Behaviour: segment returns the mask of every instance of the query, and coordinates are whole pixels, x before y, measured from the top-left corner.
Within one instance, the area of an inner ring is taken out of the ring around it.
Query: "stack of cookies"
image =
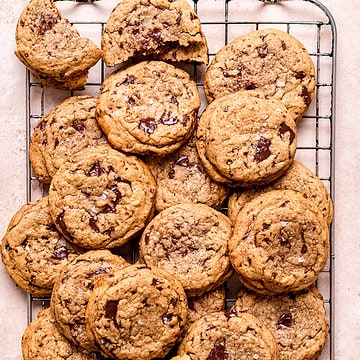
[[[60,103],[38,122],[31,137],[30,159],[37,181],[49,186],[47,195],[22,207],[11,220],[1,246],[2,259],[12,279],[25,291],[35,297],[50,297],[50,305],[25,330],[22,345],[24,359],[191,359],[316,359],[324,347],[329,327],[322,298],[315,284],[329,257],[329,228],[333,214],[333,206],[328,191],[320,179],[295,158],[299,121],[312,100],[315,88],[315,70],[309,55],[301,43],[289,34],[273,29],[257,30],[238,37],[218,52],[205,73],[204,86],[207,103],[203,114],[198,114],[201,102],[196,83],[175,63],[184,61],[208,64],[208,48],[199,18],[185,0],[123,0],[112,12],[103,31],[102,52],[106,66],[122,65],[105,79],[96,98],[87,95],[73,96]],[[47,11],[56,9],[51,0],[42,5],[32,0],[19,21],[18,30],[33,18],[27,15],[36,9],[42,30],[40,42],[46,45],[59,21]],[[230,278],[241,283],[236,304],[225,310],[226,284]],[[76,77],[75,73],[61,83],[65,89]],[[35,76],[46,72],[28,64]],[[55,81],[46,76],[45,86]],[[17,54],[27,57],[19,46]]]

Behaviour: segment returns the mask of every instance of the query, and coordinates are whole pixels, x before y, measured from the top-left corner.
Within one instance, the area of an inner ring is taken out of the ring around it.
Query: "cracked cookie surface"
[[[113,66],[134,58],[143,59],[150,56],[154,59],[176,61],[193,61],[208,64],[208,50],[205,36],[202,31],[200,21],[196,13],[185,0],[174,0],[170,1],[158,0],[122,0],[113,10],[106,24],[102,37],[102,46],[104,61],[109,66]]]
[[[329,324],[326,313],[323,299],[317,288],[314,286],[307,290],[295,293],[283,294],[275,296],[270,296],[260,295],[250,291],[243,289],[239,292],[236,302],[232,309],[241,312],[245,311],[251,313],[263,322],[274,335],[277,341],[280,353],[281,360],[301,360],[306,359],[313,360],[317,359],[325,345],[329,332]]]
[[[121,257],[113,254],[108,250],[91,250],[79,256],[63,268],[56,280],[51,298],[51,309],[59,327],[66,338],[72,343],[87,349],[98,350],[97,348],[92,348],[92,344],[88,341],[86,333],[85,312],[89,297],[95,285],[100,279],[112,276],[113,272],[126,266],[130,265]]]
[[[218,52],[206,72],[204,82],[204,88],[208,101],[239,90],[261,90],[268,96],[274,97],[282,102],[289,111],[294,120],[300,119],[310,104],[315,91],[315,69],[310,55],[301,43],[291,35],[283,31],[272,29],[264,29],[250,32],[236,38]]]
[[[297,131],[296,126],[284,105],[276,99],[264,97],[263,93],[258,91],[240,91],[217,99],[210,103],[201,116],[198,124],[196,136],[197,136],[196,144],[199,155],[204,167],[210,176],[216,181],[235,186],[249,187],[258,184],[265,184],[275,179],[285,172],[292,162],[296,151],[296,137]]]
[[[86,313],[88,337],[100,346],[105,354],[116,359],[140,359],[148,360],[165,356],[175,344],[180,334],[181,328],[186,323],[187,313],[187,301],[185,293],[179,281],[171,275],[157,268],[148,268],[143,265],[132,265],[115,272],[113,277],[98,283],[90,297]]]
[[[180,204],[165,209],[152,219],[143,232],[140,242],[140,258],[149,266],[156,266],[176,276],[182,284],[188,296],[196,296],[214,288],[226,280],[230,267],[230,263],[228,255],[227,244],[232,234],[230,220],[224,215],[204,204]]]
[[[106,144],[106,139],[101,129],[97,123],[95,116],[96,99],[91,96],[83,95],[85,96],[74,96],[66,99],[49,111],[49,113],[42,117],[36,125],[31,138],[29,154],[31,163],[37,178],[40,182],[48,184],[56,172],[70,156],[88,146]]]
[[[280,359],[276,341],[273,335],[262,322],[252,315],[244,312],[229,311],[218,311],[204,316],[193,323],[184,339],[179,346],[178,356],[187,356],[192,360],[227,359],[257,359],[276,360]]]
[[[81,254],[84,251],[65,239],[57,229],[50,215],[48,198],[47,196],[23,205],[10,220],[7,231],[2,239],[1,248],[2,261],[11,277],[17,284],[20,288],[36,297],[43,297],[50,296],[55,281],[63,266]]]
[[[229,243],[229,255],[233,266],[241,282],[250,289],[262,294],[271,295],[306,289],[315,283],[319,274],[324,268],[329,257],[330,242],[328,225],[319,209],[301,193],[291,190],[273,190],[259,196],[247,203],[238,214],[234,227],[234,233]]]
[[[140,154],[155,154],[164,155],[176,150],[191,136],[195,126],[197,111],[200,105],[200,98],[196,85],[190,78],[188,73],[162,61],[145,61],[111,74],[103,83],[97,100],[96,115],[99,124],[107,136],[110,143],[116,148],[125,152]]]
[[[59,231],[73,242],[89,249],[110,248],[123,245],[138,234],[145,226],[148,220],[152,216],[155,198],[156,186],[153,176],[145,164],[135,156],[125,154],[106,146],[91,146],[77,153],[66,162],[56,173],[51,183],[49,191],[49,198],[50,212]]]

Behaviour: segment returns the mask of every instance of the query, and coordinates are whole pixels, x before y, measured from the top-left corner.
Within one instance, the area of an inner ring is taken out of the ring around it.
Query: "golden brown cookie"
[[[321,210],[328,224],[332,223],[333,213],[333,204],[329,192],[323,182],[309,169],[303,164],[295,160],[294,160],[291,166],[282,176],[266,186],[260,187],[255,187],[247,189],[236,189],[229,198],[228,205],[228,215],[231,221],[234,223],[237,215],[242,208],[246,203],[262,193],[273,190],[287,189],[294,190],[301,192]]]
[[[200,98],[196,85],[190,78],[188,73],[162,61],[145,61],[113,73],[103,82],[97,99],[96,116],[99,124],[107,136],[110,143],[116,148],[125,152],[140,154],[167,154],[179,148],[191,135],[195,126],[197,111],[200,105]]]
[[[90,40],[81,36],[75,28],[63,17],[52,0],[31,0],[24,9],[18,21],[16,29],[16,42],[17,48],[15,53],[19,59],[41,82],[43,78],[46,80],[46,85],[53,85],[60,88],[66,88],[70,90],[76,88],[83,88],[86,82],[88,70],[97,63],[101,56],[101,50]],[[77,81],[73,81],[74,77]]]
[[[184,339],[179,346],[178,355],[183,356],[187,355],[191,360],[224,359],[254,359],[279,360],[279,351],[274,336],[264,323],[252,315],[244,312],[229,311],[220,311],[208,314],[193,323]]]
[[[54,224],[50,214],[47,196],[37,200],[33,201],[22,206],[13,216],[9,223],[7,230],[2,240],[1,247],[2,262],[11,277],[20,288],[36,297],[45,297],[50,296],[55,281],[63,266],[64,266],[83,252],[83,250],[66,240],[58,230]]]
[[[296,150],[296,138],[297,130],[294,122],[284,105],[279,101],[273,98],[266,98],[260,91],[240,91],[219,98],[210,103],[200,118],[197,129],[197,139],[196,144],[199,155],[205,169],[214,180],[234,186],[241,186],[246,187],[268,183],[283,174],[292,163]]]
[[[224,95],[241,90],[262,90],[266,96],[274,97],[283,103],[290,113],[294,120],[301,118],[313,98],[316,83],[314,65],[308,52],[298,40],[288,33],[274,29],[263,29],[253,31],[237,37],[217,53],[205,74],[204,85],[205,94],[209,102]]]
[[[234,227],[234,233],[229,243],[229,255],[233,266],[241,282],[249,288],[261,294],[271,295],[301,290],[309,287],[314,284],[327,262],[329,255],[330,242],[328,225],[319,209],[301,193],[291,190],[273,190],[263,194],[246,203],[237,216]]]
[[[94,343],[98,344],[106,355],[118,359],[142,359],[147,360],[164,357],[169,352],[176,342],[182,327],[186,323],[187,311],[187,301],[185,293],[179,281],[171,275],[157,268],[148,268],[143,265],[131,265],[116,272],[112,278],[105,279],[96,285],[90,297],[86,312],[86,316],[88,336]]]
[[[195,137],[191,137],[188,142],[176,151],[166,156],[148,156],[145,160],[157,183],[156,204],[156,210],[161,211],[171,206],[183,203],[202,203],[217,209],[219,209],[228,195],[228,188],[223,184],[215,182],[207,173],[204,168],[198,155],[195,144]]]
[[[95,118],[95,112],[96,100],[93,96],[84,95],[69,97],[53,108],[44,116],[39,120],[35,127],[30,140],[29,156],[35,175],[40,182],[48,184],[56,172],[70,156],[88,146],[106,144],[106,139]]]
[[[193,61],[208,64],[208,49],[204,33],[202,32],[200,20],[188,2],[184,0],[165,1],[161,0],[122,0],[113,10],[107,21],[102,37],[102,48],[104,61],[109,67],[134,59],[143,59],[149,57],[160,60],[181,61]]]
[[[129,264],[121,257],[113,254],[108,250],[93,250],[82,254],[66,265],[56,279],[51,297],[51,309],[59,327],[64,336],[72,343],[83,348],[96,351],[96,348],[92,349],[92,344],[87,340],[85,320],[85,313],[89,297],[94,287],[98,281],[105,277],[111,277],[114,272]]]
[[[263,322],[273,333],[277,341],[281,360],[301,360],[305,359],[314,360],[318,358],[326,343],[329,332],[329,324],[324,306],[323,298],[315,286],[310,289],[295,293],[283,294],[275,296],[270,296],[260,295],[243,288],[239,293],[235,304],[232,309],[236,311],[247,312],[255,316]]]
[[[145,164],[135,156],[125,154],[106,146],[92,146],[84,149],[73,156],[57,171],[52,180],[49,191],[50,212],[58,229],[67,238],[71,238],[71,241],[84,247],[92,249],[109,248],[120,246],[136,236],[145,226],[148,220],[152,216],[155,198],[156,185],[151,173]]]
[[[158,267],[176,276],[182,284],[188,296],[197,296],[218,286],[226,280],[230,267],[227,244],[232,235],[230,220],[223,214],[203,204],[181,204],[167,208],[154,217],[146,227],[142,234],[140,242],[140,257],[146,265]]]

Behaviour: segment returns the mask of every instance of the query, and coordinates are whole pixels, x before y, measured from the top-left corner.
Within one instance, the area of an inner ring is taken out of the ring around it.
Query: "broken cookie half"
[[[31,0],[24,9],[19,18],[16,29],[16,42],[17,48],[14,53],[19,59],[43,85],[61,89],[66,89],[71,90],[83,88],[86,83],[89,69],[97,63],[101,57],[101,50],[89,39],[81,36],[77,30],[67,19],[63,18],[60,12],[57,8],[52,0]]]
[[[107,66],[113,66],[135,59],[147,59],[166,60],[176,62],[185,61],[208,64],[208,48],[205,36],[202,30],[200,21],[196,13],[186,0],[122,0],[113,10],[106,24],[102,39],[103,58]]]

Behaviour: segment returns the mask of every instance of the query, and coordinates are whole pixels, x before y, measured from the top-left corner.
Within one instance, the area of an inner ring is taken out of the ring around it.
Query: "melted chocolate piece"
[[[183,119],[182,124],[185,128],[186,127],[190,119],[190,116],[186,114],[186,115],[183,116]]]
[[[166,111],[164,111],[160,118],[160,123],[164,124],[165,125],[173,125],[177,123],[178,121],[179,120],[175,117],[172,117],[171,115],[171,111],[168,111],[166,114]]]
[[[277,322],[276,326],[278,329],[286,327],[292,327],[293,325],[293,321],[292,314],[290,313],[286,313],[281,315],[280,316]]]
[[[72,127],[77,131],[81,133],[85,131],[86,129],[85,125],[80,121],[78,120],[74,120],[72,124]]]
[[[288,132],[290,135],[290,143],[291,145],[295,138],[295,134],[289,126],[284,123],[281,123],[278,133],[278,135],[282,138],[280,139],[284,139],[286,133]]]
[[[28,239],[26,238],[21,244],[22,248],[25,250],[26,250],[28,243]]]
[[[301,254],[306,254],[308,252],[308,248],[306,244],[303,244],[302,248],[301,249]]]
[[[305,74],[303,71],[298,71],[300,72],[295,72],[295,78],[301,80],[304,78],[305,78],[306,75]]]
[[[116,84],[116,86],[124,85],[133,84],[134,84],[135,80],[136,79],[132,76],[128,76],[122,83]]]
[[[175,169],[173,168],[169,170],[168,173],[168,178],[170,179],[174,179],[175,175]]]
[[[257,88],[257,85],[255,83],[248,81],[247,81],[244,86],[245,89],[248,90],[253,90]]]
[[[135,106],[136,102],[134,98],[132,97],[131,96],[128,100],[128,103],[131,107]]]
[[[281,237],[280,240],[280,245],[289,249],[291,248],[291,244],[288,239],[287,239],[283,237]]]
[[[229,355],[229,354],[226,350],[225,345],[222,344],[218,342],[216,342],[213,346],[206,360],[227,360]]]
[[[302,91],[301,95],[304,101],[304,102],[307,106],[310,105],[311,101],[311,97],[310,93],[309,93],[307,88],[304,85],[302,88]]]
[[[268,54],[268,49],[267,45],[263,45],[261,46],[260,46],[256,48],[259,56],[261,58],[265,58]]]
[[[271,141],[263,137],[262,136],[256,145],[252,144],[252,148],[255,149],[255,153],[254,160],[258,163],[262,162],[263,161],[268,158],[271,154],[270,148],[269,150],[271,143]]]
[[[46,127],[47,122],[48,121],[44,120],[40,122],[37,127],[42,131],[44,131]]]
[[[153,278],[152,281],[152,286],[154,286],[162,284],[163,283],[159,280],[155,278]]]
[[[118,303],[120,302],[117,300],[108,300],[105,305],[105,317],[113,320],[116,318]]]
[[[59,232],[58,231],[56,227],[55,224],[51,223],[46,225],[46,229],[49,231],[55,232]]]
[[[57,216],[56,221],[56,223],[59,227],[61,231],[66,237],[70,237],[70,235],[67,230],[66,225],[64,221],[64,219],[65,211],[63,211]]]
[[[269,230],[271,226],[271,224],[265,223],[263,223],[263,231]]]
[[[165,325],[166,325],[173,319],[174,315],[172,314],[166,314],[162,316],[162,320]]]
[[[286,43],[283,41],[282,40],[281,46],[284,51],[287,49]]]
[[[138,127],[138,128],[143,130],[145,133],[150,135],[151,134],[156,130],[158,124],[155,120],[154,118],[148,117],[150,118],[145,118],[140,120]]]
[[[89,220],[89,224],[92,229],[95,233],[99,233],[100,231],[97,225],[97,217],[90,217]]]
[[[87,177],[94,176],[100,176],[106,172],[104,168],[100,166],[100,161],[96,161],[91,167],[89,171],[85,173]]]
[[[72,252],[64,246],[59,247],[61,248],[54,249],[53,254],[51,256],[52,259],[61,260],[68,257],[68,255]]]

